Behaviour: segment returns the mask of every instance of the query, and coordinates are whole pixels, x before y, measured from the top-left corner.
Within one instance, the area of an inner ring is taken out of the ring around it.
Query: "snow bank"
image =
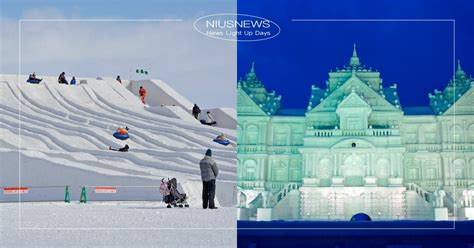
[[[167,209],[164,204],[152,202],[107,202],[82,204],[74,203],[21,203],[21,207],[16,203],[6,203],[0,204],[0,218],[3,223],[0,227],[0,239],[2,247],[75,247],[207,247],[237,247],[236,220],[236,208],[221,208],[214,210],[195,208],[182,209],[178,208]],[[21,226],[21,231],[17,228]]]
[[[173,118],[176,118],[191,122],[193,122],[197,124],[201,123],[193,117],[190,113],[185,110],[180,106],[150,106],[152,107],[147,107],[146,110],[151,112],[157,114]]]
[[[147,94],[146,101],[149,106],[180,106],[186,110],[190,113],[194,104],[185,97],[178,93],[174,89],[164,82],[160,80],[140,80],[136,81],[132,80],[131,82],[126,82],[126,87],[132,92],[138,95],[139,88],[142,86],[147,90]]]
[[[214,109],[210,109],[202,110],[201,114],[201,118],[205,118],[205,115],[208,110],[214,118],[218,124],[215,126],[219,127],[231,129],[236,129],[237,123],[237,117],[236,110],[231,108],[212,108]]]

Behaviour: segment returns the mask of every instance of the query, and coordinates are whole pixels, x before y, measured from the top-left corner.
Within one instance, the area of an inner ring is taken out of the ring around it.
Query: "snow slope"
[[[136,80],[129,81],[127,80],[122,83],[132,92],[138,92],[141,85],[147,89],[147,104],[151,106],[179,106],[188,111],[189,112],[191,111],[194,104],[189,100],[174,90],[174,89],[164,82],[160,80]]]
[[[237,130],[204,126],[192,119],[186,120],[163,115],[158,112],[148,111],[134,94],[125,87],[114,80],[83,78],[76,78],[80,85],[61,85],[56,82],[56,77],[44,77],[43,83],[37,85],[25,83],[27,76],[10,75],[0,75],[0,156],[2,163],[0,177],[2,186],[17,186],[21,175],[21,185],[28,186],[70,185],[75,189],[82,185],[117,185],[156,186],[163,177],[175,177],[187,187],[193,184],[193,191],[200,192],[199,162],[208,147],[213,150],[213,156],[220,168],[219,182],[216,195],[225,198],[220,204],[232,205],[233,186],[236,179],[236,152],[233,146],[226,147],[213,142],[213,138],[222,132],[235,144]],[[124,141],[116,140],[112,135],[119,126],[129,126],[131,139]],[[109,152],[108,147],[122,147],[126,142],[130,147],[130,153]],[[137,190],[113,200],[126,200],[132,195],[140,195]],[[43,177],[37,178],[34,173],[40,173]],[[0,201],[8,200],[5,196],[1,196]]]
[[[123,80],[122,82],[125,87],[130,90],[133,94],[137,94],[141,85],[147,89],[146,103],[150,106],[146,109],[151,112],[170,117],[182,119],[188,121],[197,122],[191,114],[194,103],[174,90],[174,89],[164,82],[160,80],[131,80],[131,84],[129,80]],[[236,109],[218,107],[211,109],[203,109],[199,118],[204,120],[206,111],[210,111],[217,122],[217,127],[236,130]],[[116,79],[110,78],[102,78],[104,80],[117,83]]]
[[[207,109],[202,111],[203,118],[205,118],[203,114],[209,111],[215,120],[217,124],[216,126],[219,127],[227,128],[236,129],[237,123],[237,114],[235,109],[227,108],[214,108],[212,109]]]

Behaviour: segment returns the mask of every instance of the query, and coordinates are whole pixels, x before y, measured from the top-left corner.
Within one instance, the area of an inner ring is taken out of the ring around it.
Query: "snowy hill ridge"
[[[144,185],[156,185],[158,180],[164,177],[175,177],[182,182],[200,182],[199,162],[208,147],[213,150],[213,156],[220,168],[219,180],[231,183],[236,181],[236,151],[233,145],[225,147],[212,141],[219,133],[225,133],[232,143],[236,144],[236,129],[203,126],[197,120],[173,118],[159,114],[159,111],[148,111],[135,95],[124,86],[113,79],[78,78],[79,85],[58,85],[56,77],[43,77],[42,84],[30,84],[25,82],[28,76],[8,75],[0,75],[0,156],[2,163],[0,170],[2,186],[18,186],[18,163],[21,158],[21,170],[22,184],[39,185],[33,175],[29,175],[28,167],[43,166],[49,176],[42,184],[54,185],[74,181],[78,184],[87,185]],[[116,140],[112,135],[119,126],[128,126],[130,130],[130,138],[125,141]],[[128,153],[109,151],[108,147],[122,147],[125,143],[131,147]],[[81,170],[81,178],[75,177],[77,170]],[[181,104],[187,108],[191,102],[186,101]],[[61,171],[62,175],[56,175],[56,171]],[[20,149],[21,157],[16,153]]]

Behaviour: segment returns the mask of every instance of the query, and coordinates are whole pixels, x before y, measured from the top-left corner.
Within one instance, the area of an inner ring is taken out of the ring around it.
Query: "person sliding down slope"
[[[204,120],[199,121],[203,124],[213,126],[211,125],[215,125],[217,124],[216,122],[209,111],[207,111],[206,115],[206,119]]]
[[[111,147],[109,147],[109,150],[123,152],[128,152],[129,148],[130,147],[126,144],[124,147],[117,149],[115,149]]]
[[[147,104],[145,102],[145,98],[147,94],[147,93],[146,89],[142,86],[140,86],[139,93],[138,91],[140,99],[143,104]]]
[[[38,78],[37,78],[35,74],[35,72],[32,74],[30,74],[28,79],[27,82],[32,83],[39,83],[43,80]]]

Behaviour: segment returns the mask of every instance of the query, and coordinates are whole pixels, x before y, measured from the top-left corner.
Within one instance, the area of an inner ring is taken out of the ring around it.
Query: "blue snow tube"
[[[41,81],[42,80],[36,79],[28,79],[27,82],[31,84],[39,84]]]
[[[113,136],[118,139],[123,140],[125,140],[129,138],[129,134],[124,134],[114,133]]]
[[[222,145],[226,146],[230,144],[230,141],[227,139],[223,140],[215,139],[213,141]]]

